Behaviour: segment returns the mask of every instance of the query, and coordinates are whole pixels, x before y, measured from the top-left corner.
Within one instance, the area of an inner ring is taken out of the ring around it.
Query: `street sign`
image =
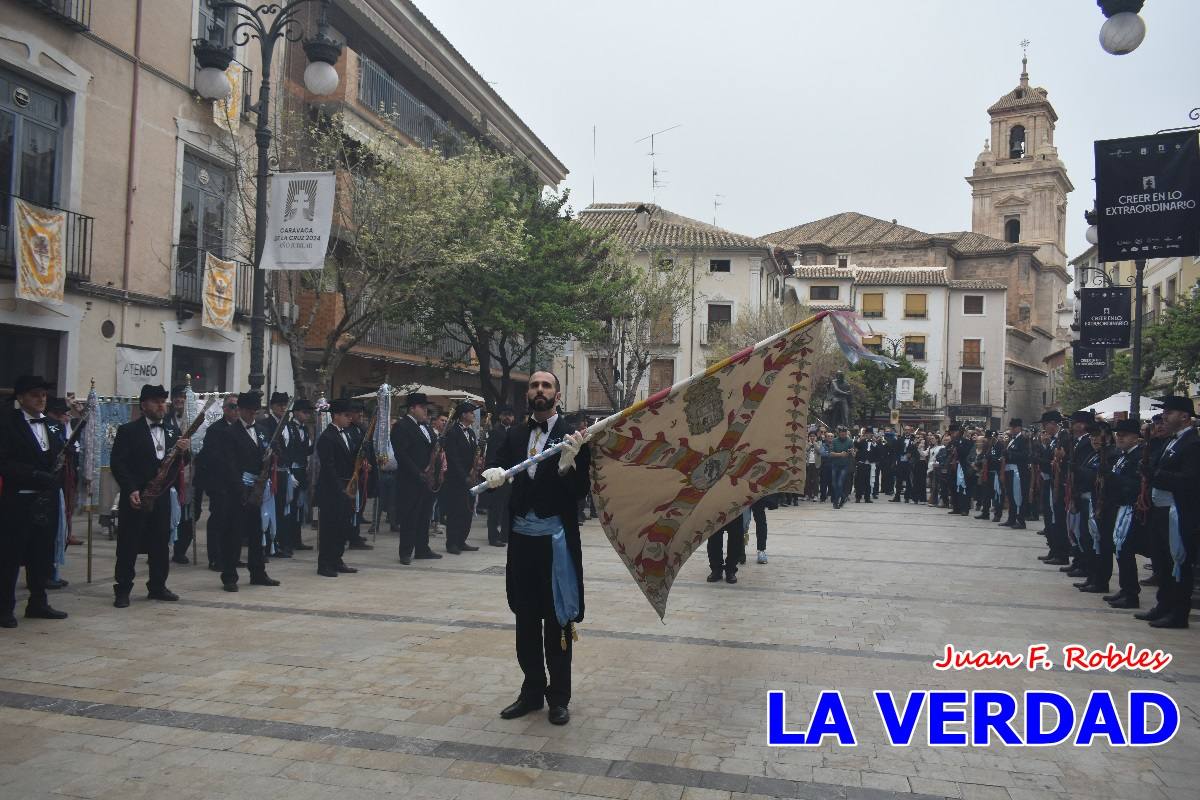
[[[913,402],[915,394],[915,378],[901,378],[896,379],[896,398],[897,402]]]
[[[1104,378],[1107,372],[1108,362],[1108,356],[1106,348],[1090,348],[1077,344],[1073,344],[1073,361],[1075,377],[1082,380],[1094,380]]]
[[[1124,348],[1130,345],[1132,289],[1124,287],[1084,288],[1080,291],[1079,344],[1093,348]]]
[[[1097,204],[1098,260],[1102,262],[1163,257],[1200,255],[1200,140],[1195,130],[1094,142]]]

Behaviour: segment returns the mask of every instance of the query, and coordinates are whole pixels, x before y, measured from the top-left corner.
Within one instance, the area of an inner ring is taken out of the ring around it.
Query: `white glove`
[[[481,476],[487,484],[489,489],[497,489],[503,486],[507,481],[504,468],[494,467],[485,470]]]
[[[585,433],[573,433],[564,438],[562,447],[559,454],[559,459],[558,470],[560,475],[564,475],[569,471],[575,467],[574,462],[576,457],[583,445],[587,441],[587,437]]]

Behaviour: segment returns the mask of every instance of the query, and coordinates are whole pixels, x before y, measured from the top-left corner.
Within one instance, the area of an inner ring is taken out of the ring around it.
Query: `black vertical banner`
[[[1125,348],[1130,346],[1132,302],[1132,289],[1123,287],[1085,288],[1080,291],[1079,344],[1091,348]]]
[[[1200,255],[1200,141],[1196,130],[1094,142],[1099,244],[1098,257],[1100,262],[1163,257]]]
[[[1090,348],[1076,343],[1073,347],[1073,363],[1075,377],[1082,380],[1092,380],[1101,379],[1106,376],[1108,365],[1108,354],[1105,348]]]

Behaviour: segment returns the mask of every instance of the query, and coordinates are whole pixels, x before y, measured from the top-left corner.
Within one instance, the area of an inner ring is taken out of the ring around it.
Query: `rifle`
[[[364,463],[365,457],[365,449],[367,444],[372,438],[378,419],[378,413],[375,414],[364,436],[355,459],[351,476],[346,486],[345,493],[348,497],[353,498],[356,496],[358,489],[358,483],[359,475]],[[367,467],[369,470],[369,463]]]
[[[1144,524],[1151,506],[1150,469],[1150,459],[1151,443],[1154,437],[1150,436],[1154,429],[1151,425],[1142,443],[1143,451],[1139,467],[1140,479],[1140,487],[1138,496],[1135,506],[1139,522]]]
[[[440,463],[443,451],[443,440],[446,433],[445,430],[434,440],[428,464],[422,474],[423,480],[429,490],[435,493],[440,490],[443,479],[443,474]],[[446,429],[450,428],[448,423]]]
[[[141,510],[149,514],[158,498],[166,489],[168,484],[168,476],[175,464],[180,451],[178,441],[164,458],[157,473],[140,493],[141,501]],[[187,430],[180,438],[189,439],[194,435],[204,421],[207,410],[217,401],[218,397],[214,396],[208,399],[200,412],[192,422]]]
[[[242,502],[244,506],[253,507],[261,505],[266,485],[270,475],[276,454],[275,449],[276,442],[290,418],[295,399],[293,396],[289,402],[275,429],[264,454],[260,471],[252,484],[244,487]]]
[[[72,434],[62,448],[56,458],[51,471],[55,476],[64,468],[68,454],[72,448],[76,445],[88,421],[88,416],[85,414],[73,431]]]

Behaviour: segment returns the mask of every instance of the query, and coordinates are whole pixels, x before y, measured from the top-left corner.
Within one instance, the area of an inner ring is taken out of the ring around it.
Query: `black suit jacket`
[[[457,422],[452,424],[444,440],[443,446],[447,461],[446,483],[460,489],[469,488],[470,475],[474,465],[476,446],[473,437],[473,431],[465,431]]]
[[[110,457],[111,472],[121,491],[123,504],[132,492],[144,490],[150,481],[157,473],[162,463],[157,456],[150,428],[145,417],[119,426],[117,430]],[[163,428],[165,444],[164,457],[174,446],[180,437],[178,428],[164,423]]]
[[[414,420],[406,415],[398,420],[393,426],[390,435],[392,447],[397,463],[396,471],[401,492],[408,496],[424,489],[422,474],[429,462],[433,446],[432,441],[426,439],[420,428]]]
[[[582,621],[584,614],[584,591],[582,557],[577,502],[589,493],[590,449],[585,445],[575,459],[575,467],[564,475],[558,474],[559,458],[558,454],[537,465],[535,477],[530,479],[527,471],[520,472],[513,480],[509,503],[510,519],[524,516],[531,510],[540,518],[559,516],[578,579],[580,610],[575,621]],[[510,609],[515,613],[536,611],[544,615],[553,615],[553,602],[548,583],[537,579],[547,574],[544,561],[549,549],[549,539],[528,537],[512,531],[507,552],[507,592]],[[488,467],[510,468],[528,458],[529,427],[519,424],[508,428],[488,463]],[[542,448],[545,449],[561,441],[571,431],[561,413]]]
[[[349,503],[350,498],[344,492],[353,472],[354,457],[343,438],[333,424],[328,424],[316,442],[316,450],[321,466],[317,479],[316,492],[316,502],[325,512],[337,508],[342,502]]]
[[[3,479],[3,498],[13,498],[20,490],[55,490],[62,487],[61,474],[52,485],[32,477],[35,471],[45,472],[51,470],[61,448],[61,437],[57,430],[62,426],[47,417],[47,438],[50,446],[47,452],[42,451],[35,436],[20,409],[12,409],[0,419],[0,475]]]
[[[1172,449],[1170,439],[1165,440],[1165,444],[1152,463],[1150,487],[1172,492],[1180,518],[1180,528],[1185,538],[1194,535],[1200,522],[1200,439],[1195,428],[1191,427],[1182,436]]]
[[[1022,432],[1019,436],[1009,441],[1004,452],[1004,457],[1006,465],[1015,465],[1021,467],[1028,467],[1031,458],[1030,439],[1027,433]]]
[[[228,498],[240,498],[243,491],[242,473],[249,472],[257,475],[261,469],[263,456],[267,448],[267,442],[258,426],[252,427],[256,439],[252,441],[239,419],[221,429],[214,426],[214,430],[222,430],[216,440],[210,464],[210,479],[206,484],[211,491],[219,492]],[[206,437],[205,450],[215,443]]]
[[[1114,509],[1126,505],[1132,506],[1136,504],[1141,488],[1141,463],[1145,450],[1146,444],[1140,444],[1124,455],[1117,455],[1112,465],[1112,469],[1103,476],[1104,486],[1105,505]]]

